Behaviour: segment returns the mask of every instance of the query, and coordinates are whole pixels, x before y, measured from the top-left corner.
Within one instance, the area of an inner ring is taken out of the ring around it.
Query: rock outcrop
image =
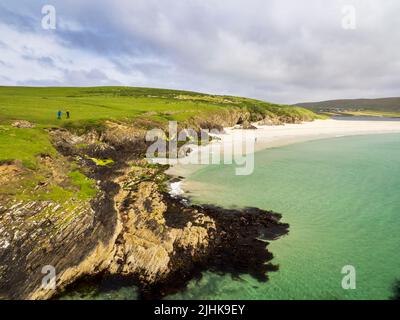
[[[288,225],[279,222],[281,215],[254,208],[246,208],[242,210],[228,210],[216,207],[191,205],[184,199],[173,197],[166,192],[166,182],[168,178],[164,173],[166,167],[148,164],[140,158],[146,146],[143,138],[144,130],[129,128],[121,124],[109,124],[107,130],[101,133],[91,132],[82,136],[77,136],[66,130],[50,131],[54,145],[63,157],[59,161],[43,154],[41,160],[46,168],[47,179],[53,180],[56,186],[65,184],[66,166],[65,161],[73,162],[86,175],[96,181],[97,195],[90,201],[76,199],[58,203],[51,200],[28,200],[22,196],[20,201],[8,202],[12,197],[2,193],[0,212],[0,297],[8,299],[48,299],[62,292],[77,280],[92,277],[123,277],[137,285],[142,298],[158,298],[181,289],[195,276],[207,269],[236,275],[247,273],[262,281],[267,279],[266,272],[276,270],[277,266],[271,265],[272,254],[266,250],[268,242],[288,232]],[[43,267],[47,265],[54,266],[57,275],[56,288],[42,288]],[[111,165],[99,165],[92,160],[97,157],[115,159]],[[23,174],[23,170],[9,165],[2,170],[17,175]],[[38,181],[38,191],[47,181]]]
[[[36,125],[28,121],[24,120],[17,120],[12,123],[12,126],[18,128],[34,128],[35,126]]]

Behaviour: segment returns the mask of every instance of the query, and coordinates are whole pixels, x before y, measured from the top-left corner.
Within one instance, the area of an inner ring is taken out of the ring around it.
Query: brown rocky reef
[[[59,160],[44,154],[41,160],[49,177],[61,185],[65,182],[67,164],[73,163],[88,177],[96,181],[97,194],[89,201],[79,200],[73,208],[62,209],[73,200],[61,205],[45,199],[15,201],[8,204],[7,194],[2,195],[0,211],[0,224],[2,233],[0,239],[0,297],[7,299],[47,299],[58,295],[78,281],[95,277],[121,278],[138,286],[141,297],[146,299],[159,298],[182,289],[191,278],[199,276],[204,270],[229,273],[235,276],[248,273],[261,281],[267,281],[267,271],[274,271],[278,267],[271,263],[272,255],[267,249],[268,241],[288,233],[288,225],[279,222],[281,215],[254,208],[245,208],[241,210],[230,210],[212,206],[191,205],[186,199],[172,197],[167,191],[168,178],[164,173],[166,166],[149,164],[141,158],[146,146],[143,130],[131,128],[121,124],[108,123],[106,131],[101,133],[93,132],[78,136],[66,130],[57,129],[49,133],[54,145],[60,154]],[[42,268],[46,265],[54,266],[57,273],[56,289],[42,287]],[[14,163],[4,171],[24,175]],[[39,180],[37,188],[41,188],[47,183]]]

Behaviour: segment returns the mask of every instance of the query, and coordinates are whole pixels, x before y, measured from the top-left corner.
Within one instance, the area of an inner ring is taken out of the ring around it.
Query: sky
[[[396,0],[141,0],[11,0],[1,0],[0,5],[0,85],[37,86],[84,86],[117,85],[182,89],[210,93],[251,97],[278,103],[290,103],[346,98],[368,98],[400,96],[400,1]],[[55,29],[48,28],[48,11],[41,12],[46,4],[55,8]]]

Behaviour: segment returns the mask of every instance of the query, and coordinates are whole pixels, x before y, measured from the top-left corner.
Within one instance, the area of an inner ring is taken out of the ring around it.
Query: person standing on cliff
[[[57,113],[57,118],[60,120],[62,116],[62,111],[59,110]]]
[[[66,111],[66,115],[67,119],[70,119],[70,111]]]

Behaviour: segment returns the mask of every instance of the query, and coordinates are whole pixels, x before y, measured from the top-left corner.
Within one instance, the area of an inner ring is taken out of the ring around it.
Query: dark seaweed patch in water
[[[120,276],[108,276],[100,273],[99,275],[95,276],[84,277],[69,286],[67,292],[52,298],[55,299],[62,299],[85,300],[89,300],[98,298],[102,299],[138,299],[139,295],[138,289],[135,285],[134,279]],[[114,294],[122,288],[127,288],[130,292],[128,297],[118,294]]]
[[[400,280],[396,280],[394,285],[393,286],[393,295],[392,300],[400,300]]]

